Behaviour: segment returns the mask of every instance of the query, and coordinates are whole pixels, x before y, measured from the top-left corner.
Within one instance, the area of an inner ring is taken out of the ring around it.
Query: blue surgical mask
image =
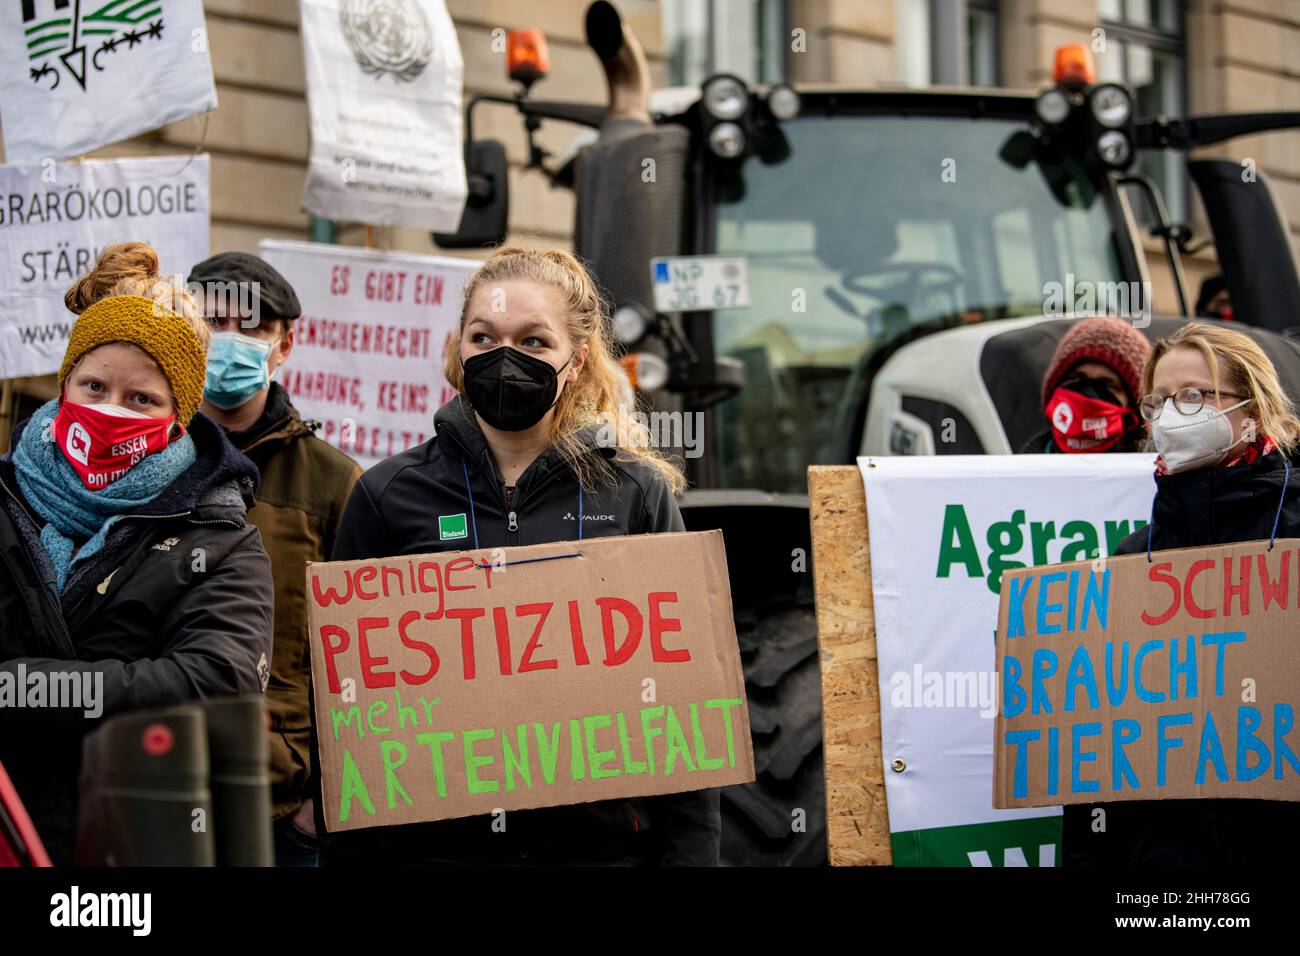
[[[267,363],[273,344],[238,332],[220,332],[212,334],[207,356],[207,367],[204,397],[218,408],[233,409],[243,404],[259,391],[269,387],[270,379]]]

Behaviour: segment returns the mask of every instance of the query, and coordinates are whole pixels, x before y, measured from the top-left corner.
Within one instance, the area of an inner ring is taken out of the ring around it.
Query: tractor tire
[[[827,862],[821,711],[821,688],[815,617],[812,607],[804,605],[736,615],[737,632],[745,676],[756,771],[755,783],[724,788],[721,795],[722,833],[721,861],[724,865],[817,866]]]

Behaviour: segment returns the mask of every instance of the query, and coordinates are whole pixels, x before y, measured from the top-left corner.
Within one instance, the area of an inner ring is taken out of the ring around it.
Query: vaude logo
[[[343,0],[339,13],[342,35],[362,71],[380,78],[387,73],[402,81],[414,80],[425,68],[432,57],[433,36],[427,17],[416,0]]]
[[[612,521],[616,520],[615,514],[599,515],[585,514],[582,516],[584,521]],[[562,520],[571,521],[577,520],[572,512],[568,512],[564,515]]]
[[[21,0],[22,22],[28,55],[30,80],[50,90],[57,89],[65,72],[85,91],[90,76],[104,71],[114,54],[145,46],[149,41],[162,41],[164,25],[161,1],[137,2],[128,0]]]

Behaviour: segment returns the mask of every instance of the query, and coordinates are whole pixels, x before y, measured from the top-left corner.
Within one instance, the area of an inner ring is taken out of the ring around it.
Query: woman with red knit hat
[[[1142,424],[1137,412],[1137,400],[1141,393],[1141,372],[1152,347],[1146,338],[1129,323],[1118,318],[1097,316],[1081,320],[1065,334],[1055,351],[1043,381],[1042,396],[1046,427],[1021,448],[1021,453],[1065,452],[1069,453],[1126,452],[1137,451],[1143,438]]]

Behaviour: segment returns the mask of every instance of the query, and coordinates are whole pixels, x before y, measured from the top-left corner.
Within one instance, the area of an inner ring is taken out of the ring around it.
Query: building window
[[[784,81],[787,76],[786,59],[789,42],[784,0],[663,0],[661,20],[667,55],[668,84],[674,86],[697,85],[710,76],[722,72],[732,73],[752,83],[771,83]]]
[[[999,29],[998,0],[967,0],[966,22],[967,26],[967,81],[969,85],[981,87],[994,87],[1000,84]]]
[[[899,78],[910,86],[949,85],[997,86],[999,81],[999,41],[998,0],[897,0],[896,39]]]
[[[1186,46],[1184,12],[1181,0],[1100,0],[1099,6],[1104,32],[1104,47],[1097,55],[1098,80],[1125,83],[1134,90],[1136,97],[1136,115],[1140,117],[1168,116],[1179,117],[1186,115]],[[1187,176],[1182,154],[1174,151],[1140,153],[1138,167],[1155,181],[1164,197],[1171,222],[1185,222],[1188,214]],[[1140,220],[1150,225],[1153,220],[1143,201],[1135,204]]]
[[[909,86],[928,86],[934,82],[931,53],[932,47],[933,19],[930,0],[897,0],[895,44],[899,79]]]

